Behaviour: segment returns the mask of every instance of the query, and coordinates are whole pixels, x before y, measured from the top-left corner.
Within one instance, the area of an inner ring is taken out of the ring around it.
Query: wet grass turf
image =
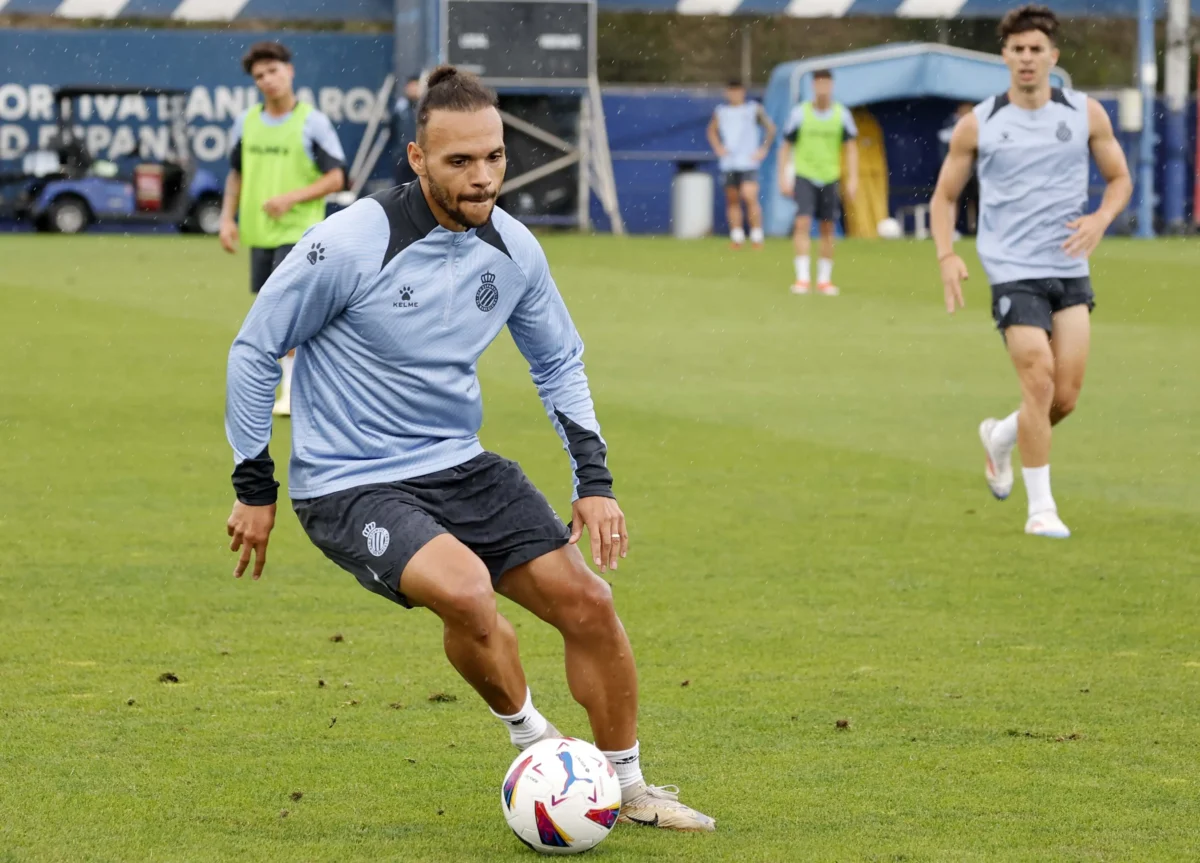
[[[1200,418],[1200,243],[1109,241],[1097,255],[1093,359],[1078,412],[1055,434],[1054,493],[1075,537],[1064,543],[1024,537],[1024,491],[995,504],[984,486],[976,423],[1015,408],[1016,385],[989,319],[985,282],[976,264],[964,315],[946,318],[930,245],[848,242],[836,266],[843,297],[791,297],[787,245],[733,254],[722,243],[553,236],[544,244],[588,347],[588,368],[635,547],[612,582],[641,667],[643,760],[651,782],[680,784],[686,800],[719,818],[718,834],[686,837],[622,827],[593,855],[598,860],[1188,860],[1200,849],[1200,777],[1195,732],[1200,713],[1198,422]],[[513,754],[502,731],[442,657],[437,621],[373,597],[310,546],[291,513],[282,510],[264,581],[235,583],[223,525],[232,501],[222,419],[225,353],[247,306],[246,262],[194,238],[0,237],[0,778],[0,860],[533,860],[501,820],[498,785]],[[563,512],[568,508],[569,469],[515,349],[505,336],[482,361],[486,446],[519,460]],[[504,602],[516,623],[537,703],[564,732],[586,735],[585,717],[567,695],[556,634]],[[276,457],[286,453],[288,423],[276,424]]]

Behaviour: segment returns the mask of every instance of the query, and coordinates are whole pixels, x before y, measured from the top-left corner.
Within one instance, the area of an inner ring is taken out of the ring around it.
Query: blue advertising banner
[[[326,113],[334,123],[349,159],[353,159],[392,61],[392,36],[242,32],[91,30],[72,31],[0,30],[0,173],[17,170],[24,154],[45,144],[55,129],[57,107],[53,98],[55,88],[66,85],[111,85],[185,89],[188,132],[198,162],[221,176],[226,172],[230,130],[236,118],[259,98],[256,88],[241,68],[240,59],[251,43],[264,39],[280,39],[293,50],[298,96]],[[135,157],[160,161],[168,156],[171,145],[165,97],[113,96],[81,97],[74,122],[93,157],[118,162]],[[381,175],[391,174],[390,163],[376,168]]]

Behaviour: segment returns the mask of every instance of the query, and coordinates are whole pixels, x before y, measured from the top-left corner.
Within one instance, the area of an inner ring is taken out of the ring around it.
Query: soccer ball
[[[600,751],[589,743],[573,738],[552,738],[541,741],[522,752],[510,766],[502,786],[501,805],[506,821],[519,839],[534,850],[548,854],[574,854],[592,849],[606,837],[617,820],[621,803],[621,789],[614,768]]]
[[[885,218],[878,223],[877,228],[877,233],[880,238],[887,239],[900,239],[903,235],[903,229],[900,223],[894,218]]]

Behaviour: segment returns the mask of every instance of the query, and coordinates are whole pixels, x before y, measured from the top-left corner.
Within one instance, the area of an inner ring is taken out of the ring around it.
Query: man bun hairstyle
[[[434,69],[427,78],[424,93],[417,107],[417,133],[420,138],[432,111],[442,110],[468,112],[491,108],[498,108],[498,97],[494,90],[487,86],[475,75],[450,65],[442,65]]]
[[[1036,31],[1044,33],[1053,44],[1057,44],[1057,38],[1059,23],[1057,16],[1048,6],[1042,5],[1028,4],[1009,11],[1000,22],[997,33],[1003,45],[1011,35]]]
[[[253,66],[258,62],[267,61],[275,61],[285,63],[291,63],[292,55],[289,49],[281,43],[276,41],[264,41],[253,44],[242,58],[242,65],[246,74],[251,75]]]

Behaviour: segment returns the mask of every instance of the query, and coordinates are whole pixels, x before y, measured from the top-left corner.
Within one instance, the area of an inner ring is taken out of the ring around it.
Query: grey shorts
[[[250,289],[252,293],[257,294],[277,267],[281,264],[295,245],[285,245],[274,248],[251,248],[250,277]]]
[[[806,178],[797,176],[795,180],[793,196],[798,208],[797,217],[815,217],[818,221],[830,222],[837,221],[840,217],[840,204],[839,183],[835,181],[820,187]]]
[[[993,316],[998,329],[1003,331],[1012,326],[1035,326],[1052,334],[1052,317],[1054,313],[1076,305],[1086,305],[1090,313],[1096,304],[1089,276],[1070,278],[1051,278],[1024,280],[1001,283],[992,286],[993,304]]]
[[[722,177],[724,187],[731,189],[740,189],[744,183],[759,183],[759,172],[755,170],[732,171],[724,171]]]
[[[516,463],[486,452],[461,465],[418,478],[396,482],[362,486],[313,499],[293,501],[293,508],[310,540],[332,561],[355,576],[362,586],[405,607],[411,607],[402,592],[401,575],[412,557],[433,538],[448,532],[482,558],[494,583],[506,572],[566,545],[571,532]]]

